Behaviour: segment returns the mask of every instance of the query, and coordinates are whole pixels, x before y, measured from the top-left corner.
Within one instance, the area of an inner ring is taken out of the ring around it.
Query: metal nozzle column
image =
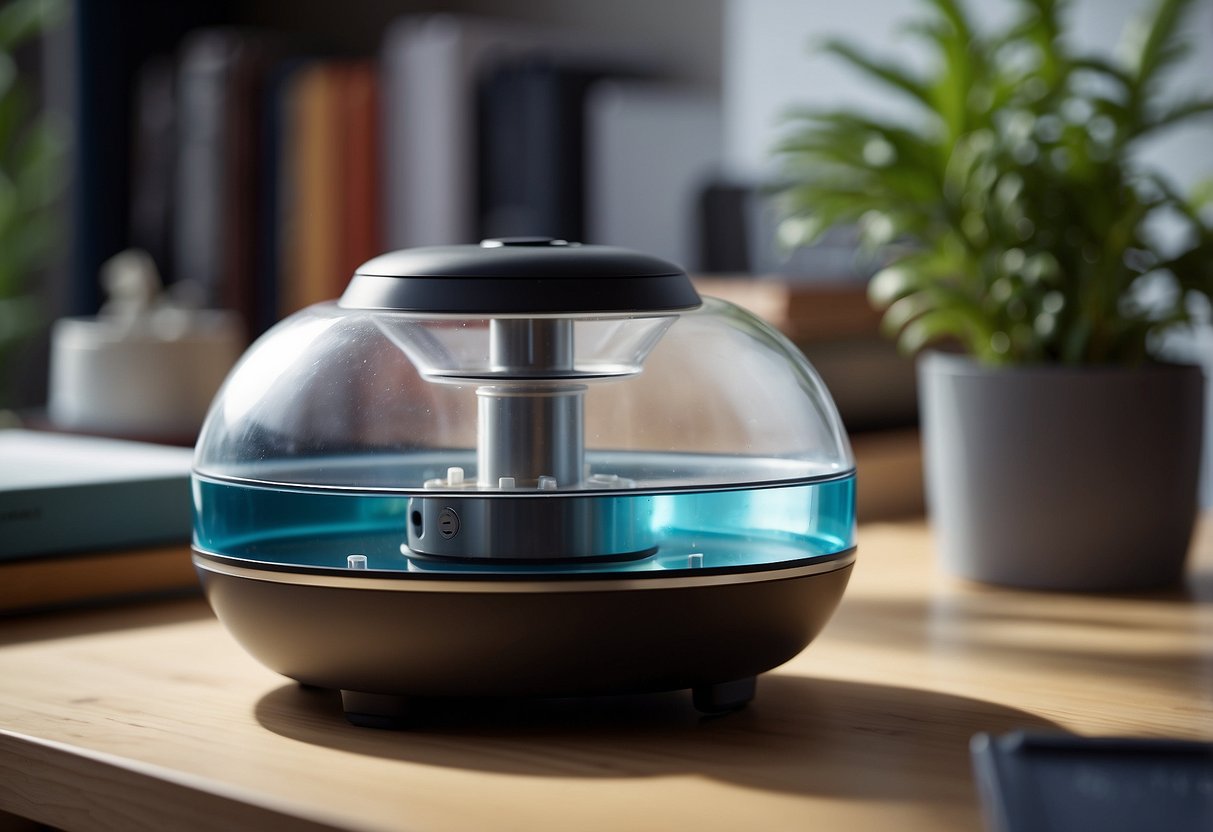
[[[513,478],[517,484],[538,483],[540,477],[554,477],[559,487],[577,484],[582,480],[584,459],[583,402],[586,386],[559,378],[574,369],[573,320],[557,318],[535,319],[495,319],[490,321],[490,365],[493,373],[502,375],[502,383],[478,387],[478,431],[477,448],[478,478],[481,486],[496,486],[502,478]]]

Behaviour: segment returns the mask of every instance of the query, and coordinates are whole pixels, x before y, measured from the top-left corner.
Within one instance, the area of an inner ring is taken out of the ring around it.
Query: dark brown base
[[[398,697],[556,697],[642,693],[693,689],[696,706],[707,713],[735,709],[753,697],[754,677],[791,659],[817,635],[836,607],[851,572],[849,559],[826,571],[798,576],[689,586],[615,581],[619,589],[529,589],[503,579],[500,591],[415,591],[403,580],[400,589],[287,583],[213,571],[199,558],[199,574],[212,607],[225,626],[251,654],[268,667],[305,684],[343,691],[347,713],[391,716]]]

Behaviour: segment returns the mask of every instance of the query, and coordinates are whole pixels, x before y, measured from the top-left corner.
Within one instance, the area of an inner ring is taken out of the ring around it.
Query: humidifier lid
[[[540,236],[483,240],[479,245],[437,246],[402,250],[376,257],[360,266],[338,304],[345,309],[390,310],[427,314],[514,316],[675,312],[697,308],[702,301],[685,272],[672,263],[633,251],[608,246],[584,245]]]

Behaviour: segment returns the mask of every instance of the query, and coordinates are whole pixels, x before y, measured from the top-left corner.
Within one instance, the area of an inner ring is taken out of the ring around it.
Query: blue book
[[[136,442],[19,430],[0,431],[0,561],[59,554],[188,542],[191,536],[190,474],[193,450]]]

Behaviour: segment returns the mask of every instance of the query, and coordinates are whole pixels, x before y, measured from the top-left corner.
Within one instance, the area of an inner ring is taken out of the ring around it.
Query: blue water
[[[433,494],[415,489],[327,489],[323,487],[263,483],[196,475],[193,483],[195,547],[207,552],[274,564],[345,568],[348,554],[365,554],[371,570],[415,571],[419,570],[581,572],[627,573],[669,569],[739,567],[773,564],[838,553],[854,546],[854,476],[770,486],[702,491],[646,489],[642,496],[626,490],[595,495],[598,501],[646,500],[647,517],[658,545],[656,554],[638,560],[588,565],[547,564],[527,567],[479,566],[442,566],[408,557],[405,549],[410,497]]]

